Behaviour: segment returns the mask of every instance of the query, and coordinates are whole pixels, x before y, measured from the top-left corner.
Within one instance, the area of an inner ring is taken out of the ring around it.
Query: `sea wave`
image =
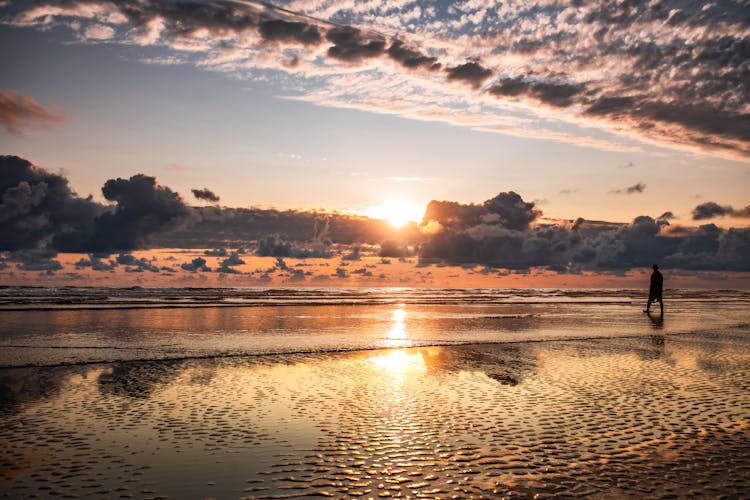
[[[451,305],[542,304],[594,303],[607,304],[629,304],[643,301],[645,292],[640,289],[601,289],[475,288],[399,288],[385,287],[355,288],[316,288],[310,287],[288,288],[244,287],[208,288],[186,287],[47,287],[3,286],[0,290],[0,310],[97,309],[228,307],[302,305],[373,305],[386,304]],[[670,301],[693,301],[750,302],[750,291],[736,290],[713,290],[673,289],[665,292]]]

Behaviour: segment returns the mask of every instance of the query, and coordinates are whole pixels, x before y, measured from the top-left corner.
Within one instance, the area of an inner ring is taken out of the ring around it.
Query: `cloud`
[[[578,84],[574,84],[539,81],[533,81],[525,80],[521,77],[514,78],[506,78],[488,88],[486,91],[495,96],[512,97],[517,97],[521,96],[533,99],[552,106],[563,108],[571,106],[577,101],[574,99],[585,91],[585,86]]]
[[[623,189],[619,189],[611,191],[612,194],[634,194],[638,193],[639,194],[644,192],[646,188],[645,183],[639,181],[635,184],[627,187]]]
[[[302,22],[288,21],[281,19],[271,19],[269,20],[261,21],[259,25],[259,33],[265,40],[289,43],[298,43],[304,45],[317,45],[323,40],[320,31],[317,26]]]
[[[33,97],[10,89],[0,89],[0,123],[9,133],[18,134],[22,134],[25,127],[37,124],[48,127],[56,125],[65,121],[67,117],[66,113],[61,110],[53,111],[37,102]]]
[[[90,268],[94,271],[111,272],[115,270],[119,264],[116,260],[105,261],[102,256],[94,254],[89,254],[88,259],[82,258],[77,262],[75,264],[76,269]]]
[[[245,261],[240,257],[238,252],[234,251],[226,259],[221,260],[219,267],[216,271],[222,273],[226,273],[231,274],[238,273],[240,272],[232,268],[236,266],[244,265]]]
[[[207,188],[201,189],[191,189],[193,196],[197,199],[207,201],[214,203],[218,202],[221,199],[216,194]]]
[[[69,0],[65,2],[42,1],[23,6],[12,21],[14,25],[44,29],[60,25],[69,27],[84,41],[86,32],[92,37],[132,45],[168,47],[174,53],[163,59],[166,63],[178,56],[201,67],[246,78],[268,71],[285,75],[290,96],[329,106],[350,107],[426,120],[437,120],[518,135],[554,138],[593,147],[606,147],[607,142],[586,136],[590,126],[623,138],[748,161],[750,157],[750,86],[746,67],[748,23],[741,6],[729,0],[699,1],[686,7],[664,2],[570,3],[539,0],[495,6],[482,2],[464,2],[451,10],[405,2],[316,2],[292,0],[282,9],[261,2],[220,0],[208,3],[114,0]],[[581,126],[582,135],[558,133],[563,124]],[[359,85],[351,85],[354,77],[362,77]],[[532,127],[517,126],[534,122]]]
[[[101,189],[105,198],[116,203],[114,210],[105,212],[96,218],[96,229],[90,246],[96,251],[103,251],[115,249],[128,250],[143,248],[150,234],[178,224],[187,218],[189,211],[179,195],[167,187],[160,186],[155,177],[139,174],[126,179],[119,178],[108,180]]]
[[[430,202],[423,225],[438,219],[441,230],[424,233],[424,240],[416,246],[420,264],[476,265],[525,271],[537,266],[560,272],[601,271],[618,271],[651,266],[655,261],[669,267],[701,270],[749,271],[750,263],[742,256],[750,247],[750,228],[724,230],[711,224],[695,228],[670,227],[667,219],[674,217],[668,212],[656,219],[646,216],[638,216],[629,224],[596,222],[580,219],[572,224],[539,224],[536,219],[541,215],[532,203],[526,203],[516,192],[503,193],[481,205],[466,205],[454,202]]]
[[[89,255],[74,263],[76,268],[111,272],[121,265],[127,273],[174,273],[177,269],[158,267],[155,258],[136,257],[129,251],[148,247],[191,248],[219,260],[216,267],[210,267],[205,257],[197,257],[179,266],[181,271],[238,274],[250,249],[258,256],[277,258],[273,269],[254,271],[260,275],[277,272],[290,282],[305,280],[310,275],[286,263],[284,259],[340,258],[334,277],[370,276],[360,270],[350,271],[353,262],[368,263],[368,259],[418,257],[418,266],[439,265],[474,266],[528,272],[532,267],[574,273],[585,271],[622,272],[627,269],[647,267],[657,262],[666,267],[696,270],[750,271],[747,255],[750,248],[750,228],[723,229],[711,223],[692,228],[669,224],[674,217],[669,211],[656,218],[643,215],[626,224],[581,220],[546,223],[537,205],[513,191],[504,191],[479,204],[431,200],[419,225],[395,229],[384,222],[360,217],[305,211],[187,207],[177,193],[143,173],[126,179],[111,179],[104,184],[103,193],[112,204],[104,205],[76,195],[62,175],[53,174],[19,157],[0,157],[0,248],[2,265],[15,261],[18,270],[53,273],[62,269],[57,252],[81,252]],[[750,208],[736,209],[711,202],[697,206],[693,217],[749,216]]]
[[[212,269],[206,265],[207,261],[200,257],[194,259],[189,263],[185,263],[180,266],[183,270],[194,272],[200,271],[201,272],[208,272]]]
[[[125,272],[136,273],[147,271],[155,273],[159,273],[160,269],[149,260],[145,258],[137,258],[133,255],[128,253],[120,253],[115,260],[117,264],[125,266]]]
[[[484,205],[491,217],[484,220],[491,219],[509,229],[525,229],[543,213],[536,208],[533,202],[526,202],[516,193],[512,191],[500,193],[495,197],[485,202]],[[496,220],[491,216],[498,216]]]
[[[332,253],[328,245],[322,244],[315,244],[308,248],[299,248],[288,241],[277,240],[276,236],[269,236],[264,239],[259,240],[256,252],[258,256],[287,257],[304,259],[305,258],[330,258]]]
[[[8,262],[18,262],[18,269],[22,271],[42,271],[48,274],[53,274],[57,271],[63,269],[62,264],[54,258],[58,255],[56,251],[47,249],[33,249],[29,250],[22,250],[10,252],[7,257]]]
[[[89,198],[80,198],[69,186],[68,181],[63,175],[51,173],[22,158],[15,156],[0,156],[0,250],[30,249],[47,246],[63,251],[84,250],[85,245],[80,243],[91,238],[95,230],[95,218],[104,211],[105,207],[94,202]]]
[[[704,220],[719,217],[729,216],[731,217],[750,218],[750,205],[736,211],[732,206],[728,205],[723,206],[711,201],[709,202],[703,203],[695,207],[692,212],[692,220]]]
[[[458,66],[446,68],[445,72],[448,80],[461,81],[467,83],[474,88],[479,88],[492,74],[491,70],[482,66],[476,62],[468,62]]]
[[[435,71],[440,70],[441,66],[436,57],[428,56],[417,50],[409,47],[403,42],[399,40],[393,40],[388,50],[388,56],[392,59],[398,62],[406,68],[412,69],[416,69],[420,68],[431,71]]]
[[[395,240],[386,240],[381,243],[380,248],[378,255],[381,257],[388,257],[397,258],[406,257],[408,254],[408,248],[401,243]],[[383,259],[384,263],[390,263],[387,259]]]
[[[384,38],[377,36],[371,36],[354,27],[348,26],[337,26],[332,28],[327,32],[326,37],[328,41],[333,42],[333,46],[329,47],[327,53],[329,57],[351,63],[382,55],[385,51],[386,42]]]
[[[102,252],[143,248],[152,234],[176,226],[187,218],[189,211],[179,196],[168,188],[159,185],[155,178],[141,174],[125,179],[110,179],[103,185],[102,194],[115,205],[103,205],[92,201],[91,197],[81,198],[70,188],[65,176],[51,173],[22,158],[14,156],[0,156],[0,250],[12,250],[48,247],[65,252]]]

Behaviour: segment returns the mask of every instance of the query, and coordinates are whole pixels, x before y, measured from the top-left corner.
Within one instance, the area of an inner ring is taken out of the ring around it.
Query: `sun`
[[[420,222],[425,212],[425,205],[395,201],[380,205],[373,205],[365,207],[362,214],[370,218],[384,220],[388,222],[394,227],[399,228],[410,222]]]

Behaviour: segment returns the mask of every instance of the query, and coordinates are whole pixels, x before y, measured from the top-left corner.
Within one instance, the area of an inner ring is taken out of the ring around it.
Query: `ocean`
[[[665,318],[659,318],[657,306],[650,317],[642,313],[647,295],[644,290],[618,289],[292,288],[198,288],[4,287],[0,289],[0,366],[31,366],[140,360],[290,353],[351,351],[364,349],[486,343],[524,342],[581,338],[622,337],[659,333],[668,334],[725,330],[750,323],[750,292],[733,290],[668,290],[665,294]]]
[[[19,499],[56,496],[86,498],[420,498],[635,498],[745,497],[750,489],[750,292],[667,290],[664,317],[644,314],[645,290],[359,288],[355,289],[265,288],[46,288],[8,287],[0,289],[0,496]]]

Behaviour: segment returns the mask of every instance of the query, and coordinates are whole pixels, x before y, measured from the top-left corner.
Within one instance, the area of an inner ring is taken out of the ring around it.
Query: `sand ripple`
[[[334,354],[108,364],[80,367],[0,369],[0,490],[5,497],[214,498],[409,497],[424,498],[553,497],[566,496],[675,498],[680,497],[743,497],[750,489],[750,331],[712,335],[688,335],[521,344],[441,347]]]

